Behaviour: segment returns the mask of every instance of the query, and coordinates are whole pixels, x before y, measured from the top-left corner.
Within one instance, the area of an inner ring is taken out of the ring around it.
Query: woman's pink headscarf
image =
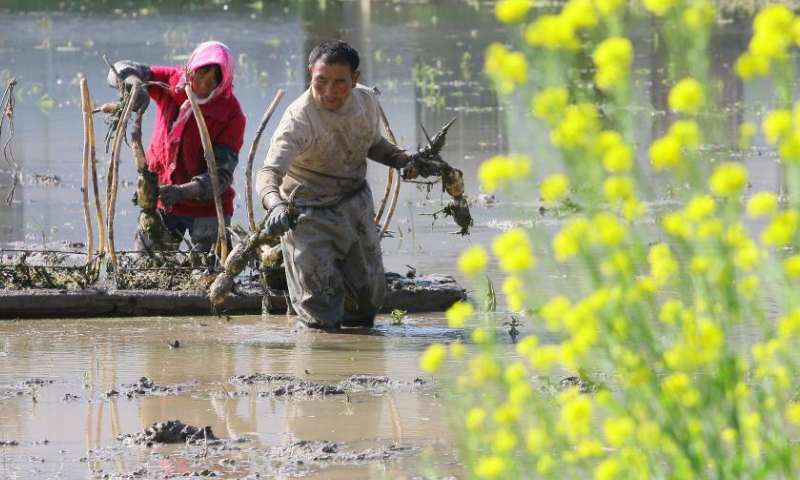
[[[225,44],[215,41],[208,41],[197,46],[191,55],[186,66],[187,72],[186,77],[180,86],[190,85],[189,73],[207,65],[214,64],[219,65],[222,75],[222,80],[215,90],[211,92],[207,98],[198,100],[200,106],[218,98],[226,99],[230,97],[233,87],[234,69],[235,63],[231,51]],[[188,98],[181,106],[176,120],[171,130],[169,138],[171,143],[179,143],[185,126],[192,113]]]

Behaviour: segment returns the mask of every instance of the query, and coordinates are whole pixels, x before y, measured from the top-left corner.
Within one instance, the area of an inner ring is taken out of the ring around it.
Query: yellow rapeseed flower
[[[551,204],[556,202],[565,196],[569,190],[569,178],[563,174],[553,174],[545,179],[540,186],[540,195],[545,202]]]
[[[503,281],[502,290],[505,296],[509,311],[513,312],[522,310],[524,307],[525,296],[524,285],[521,279],[515,276],[509,276]]]
[[[481,457],[475,468],[475,472],[480,478],[493,479],[498,477],[504,473],[508,467],[507,466],[507,460],[499,456],[492,455]]]
[[[707,1],[699,0],[699,1],[692,2],[691,6],[684,11],[683,18],[684,22],[691,28],[697,30],[701,30],[706,28],[713,24],[716,14],[715,9],[713,4]]]
[[[633,165],[634,153],[633,149],[628,144],[621,144],[608,149],[603,157],[603,165],[606,170],[613,173],[630,171]]]
[[[616,480],[618,477],[622,469],[618,459],[612,457],[604,460],[594,468],[594,480]]]
[[[666,233],[674,237],[681,238],[687,238],[691,233],[691,229],[682,212],[673,212],[664,216],[662,223],[663,228]]]
[[[488,192],[493,192],[505,186],[514,181],[520,180],[528,177],[531,171],[531,162],[530,158],[520,155],[511,156],[499,155],[483,162],[480,166],[478,172],[478,178],[484,190]]]
[[[683,148],[694,148],[699,147],[701,139],[699,127],[696,121],[692,120],[676,120],[670,127],[667,135],[677,139]]]
[[[676,84],[671,90],[669,94],[669,105],[674,111],[691,115],[695,114],[699,108],[703,105],[705,101],[702,84],[693,78],[685,78]]]
[[[649,11],[655,15],[659,16],[663,16],[668,10],[678,2],[678,0],[642,0],[643,6]]]
[[[668,244],[664,243],[657,243],[651,247],[648,256],[648,261],[650,265],[652,279],[659,285],[664,285],[678,272],[679,268],[678,264],[672,255]]]
[[[609,213],[602,212],[598,214],[593,218],[592,222],[597,233],[599,241],[606,245],[618,245],[625,241],[627,233],[627,228],[621,223],[617,217]]]
[[[590,226],[588,221],[584,218],[574,218],[561,229],[555,236],[552,242],[552,246],[556,260],[560,262],[564,262],[579,253],[581,244],[585,239]]]
[[[739,133],[738,146],[740,150],[745,150],[750,148],[752,139],[755,134],[757,129],[756,125],[752,122],[746,122],[741,124],[739,128]]]
[[[488,256],[485,249],[479,245],[473,245],[464,250],[458,260],[458,267],[461,272],[467,274],[476,274],[484,271],[488,262]]]
[[[770,68],[770,62],[768,58],[757,56],[749,52],[744,52],[737,60],[734,66],[734,72],[740,77],[746,80],[754,77],[768,75]]]
[[[467,429],[475,431],[483,426],[486,416],[486,411],[479,407],[472,407],[467,413],[465,419],[465,425]]]
[[[525,38],[527,43],[533,46],[538,46],[550,49],[565,49],[574,50],[580,47],[580,41],[576,34],[576,25],[559,15],[541,15],[525,29]]]
[[[598,11],[602,16],[606,16],[614,12],[615,9],[625,4],[625,0],[595,0],[595,5]]]
[[[551,126],[556,124],[569,103],[569,93],[567,89],[562,87],[552,87],[544,90],[535,96],[532,101],[532,105],[534,114],[546,120]]]
[[[518,273],[526,271],[534,266],[534,260],[531,243],[524,231],[520,228],[513,228],[496,237],[493,242],[492,247],[492,251],[498,257],[500,268],[507,273]]]
[[[587,103],[580,103],[566,107],[563,120],[550,132],[550,140],[553,145],[569,149],[588,146],[590,141],[600,130],[600,119],[598,111],[594,105]]]
[[[784,271],[789,278],[796,279],[800,278],[800,255],[792,255],[784,260],[783,263]]]
[[[650,147],[649,154],[652,164],[656,170],[662,170],[671,169],[681,164],[683,159],[681,151],[681,145],[678,140],[671,136],[665,136],[653,142]]]
[[[793,127],[792,114],[789,110],[776,110],[767,115],[763,122],[762,127],[766,138],[769,143],[774,144],[778,143],[779,140],[790,133],[791,133]]]
[[[632,178],[627,176],[609,176],[603,183],[603,189],[604,195],[607,201],[612,204],[616,204],[624,202],[634,197],[634,183]]]
[[[633,47],[630,41],[624,37],[612,37],[605,40],[596,47],[592,54],[592,58],[597,68],[595,82],[600,90],[606,90],[627,78],[633,56]]]
[[[511,52],[502,44],[496,42],[487,47],[484,69],[487,74],[494,79],[500,92],[506,94],[511,93],[519,85],[527,83],[528,67],[526,57],[520,52]]]
[[[709,195],[699,195],[692,198],[687,205],[686,210],[687,217],[692,220],[697,221],[702,220],[714,214],[716,210],[716,201]]]
[[[549,300],[546,304],[542,306],[539,312],[540,315],[546,322],[547,327],[552,331],[556,331],[560,330],[560,326],[563,322],[564,318],[571,307],[571,302],[566,296],[560,295]]]
[[[747,215],[755,218],[770,215],[777,211],[778,203],[777,196],[771,192],[763,191],[755,194],[748,199],[747,204]]]
[[[791,423],[796,426],[800,426],[800,403],[792,402],[787,405],[785,412],[785,416],[787,420]]]
[[[468,318],[474,314],[474,309],[470,303],[460,301],[453,304],[446,312],[447,321],[449,326],[456,328],[461,327]]]
[[[569,0],[562,10],[560,16],[566,22],[574,26],[575,29],[586,28],[591,28],[597,25],[599,21],[596,10],[593,4],[592,0]]]
[[[507,429],[503,428],[496,432],[492,442],[492,448],[495,453],[502,454],[508,453],[511,451],[517,446],[518,440],[516,435]]]
[[[748,177],[747,169],[741,163],[735,162],[724,162],[715,169],[709,182],[710,189],[719,196],[730,197],[738,195],[747,183]]]
[[[447,351],[446,347],[440,343],[435,343],[428,347],[420,359],[420,369],[427,373],[434,373],[439,370],[442,362],[445,358]]]
[[[526,433],[526,447],[529,452],[536,455],[540,454],[546,450],[552,443],[548,434],[542,427],[530,427]]]
[[[633,438],[635,431],[635,422],[629,417],[609,417],[604,423],[604,430],[605,436],[608,442],[612,447],[619,448]]]
[[[495,6],[495,15],[501,22],[508,23],[513,23],[518,21],[525,17],[530,8],[530,4],[529,0],[500,0]]]
[[[572,393],[567,395],[562,394],[559,398],[562,407],[559,414],[559,422],[558,427],[560,431],[569,437],[573,441],[583,435],[589,433],[591,420],[593,415],[593,405],[591,400],[585,395],[576,394]]]
[[[771,222],[762,233],[760,239],[763,245],[774,247],[783,247],[790,243],[795,236],[797,230],[799,217],[797,212],[793,210],[786,210],[776,214]]]
[[[449,346],[450,355],[455,359],[463,359],[466,354],[466,348],[462,342],[456,341],[457,342],[452,342]]]

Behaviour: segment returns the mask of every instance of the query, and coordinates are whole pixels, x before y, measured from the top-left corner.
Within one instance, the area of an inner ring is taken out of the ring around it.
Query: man
[[[289,106],[272,138],[269,152],[257,178],[257,188],[264,207],[268,212],[267,228],[270,233],[285,233],[281,240],[290,298],[302,324],[314,328],[336,328],[342,326],[372,326],[376,314],[382,305],[386,289],[379,235],[374,223],[374,209],[371,190],[366,181],[367,157],[393,168],[405,168],[412,159],[407,152],[393,145],[381,135],[379,105],[372,91],[357,85],[360,74],[358,53],[347,42],[333,40],[318,44],[309,55],[310,88]],[[300,213],[294,226],[287,209],[289,195],[302,184],[294,203]],[[355,300],[345,308],[345,294]]]

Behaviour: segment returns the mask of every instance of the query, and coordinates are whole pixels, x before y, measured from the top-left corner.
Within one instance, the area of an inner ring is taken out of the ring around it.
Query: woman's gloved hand
[[[136,98],[132,99],[132,109],[137,112],[142,111],[148,107],[150,99],[147,91],[147,87],[142,86],[143,83],[148,82],[152,79],[152,73],[149,66],[127,60],[115,62],[114,67],[122,80],[125,88],[131,89],[137,83],[140,87]],[[108,69],[107,82],[112,88],[118,88],[117,77],[112,69]]]

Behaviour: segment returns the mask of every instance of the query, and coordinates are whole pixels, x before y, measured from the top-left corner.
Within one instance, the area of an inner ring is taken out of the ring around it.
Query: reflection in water
[[[258,450],[301,440],[325,440],[339,443],[339,449],[357,452],[390,445],[415,448],[392,461],[388,469],[399,472],[417,472],[420,453],[428,448],[442,449],[448,440],[439,404],[430,389],[411,386],[418,375],[417,356],[439,334],[441,327],[430,327],[431,336],[423,335],[430,320],[420,319],[411,336],[405,336],[405,327],[382,326],[386,333],[378,335],[330,335],[315,333],[289,334],[289,323],[282,318],[239,317],[229,322],[214,319],[51,321],[25,321],[0,324],[0,334],[5,341],[0,378],[0,440],[17,440],[22,444],[12,450],[0,448],[0,457],[8,460],[1,473],[8,476],[24,467],[26,455],[36,455],[46,459],[42,471],[53,471],[62,450],[66,450],[65,470],[78,474],[82,469],[127,472],[145,465],[152,471],[182,473],[196,468],[181,446],[158,448],[151,452],[172,452],[171,460],[116,442],[117,435],[135,433],[156,422],[178,419],[194,426],[210,425],[217,436],[226,439],[249,438],[249,455],[233,451],[220,453],[212,462],[235,456],[239,476],[257,470],[266,472],[275,465],[260,460]],[[284,373],[321,384],[335,384],[357,374],[389,377],[402,385],[321,398],[257,395],[270,387],[265,384],[243,385],[227,382],[232,376],[255,373]],[[183,389],[178,395],[106,398],[105,392],[136,381],[144,375],[161,385],[181,384]],[[21,382],[34,378],[57,380],[52,384],[38,387],[36,403],[28,395],[14,396]],[[363,476],[376,467],[368,462],[340,467]],[[165,339],[180,339],[182,347],[170,350]],[[328,469],[324,464],[304,467],[313,472]],[[445,447],[442,460],[454,463]],[[90,452],[85,465],[77,460]],[[48,445],[32,445],[47,437]],[[69,401],[62,400],[67,394],[79,397]]]

